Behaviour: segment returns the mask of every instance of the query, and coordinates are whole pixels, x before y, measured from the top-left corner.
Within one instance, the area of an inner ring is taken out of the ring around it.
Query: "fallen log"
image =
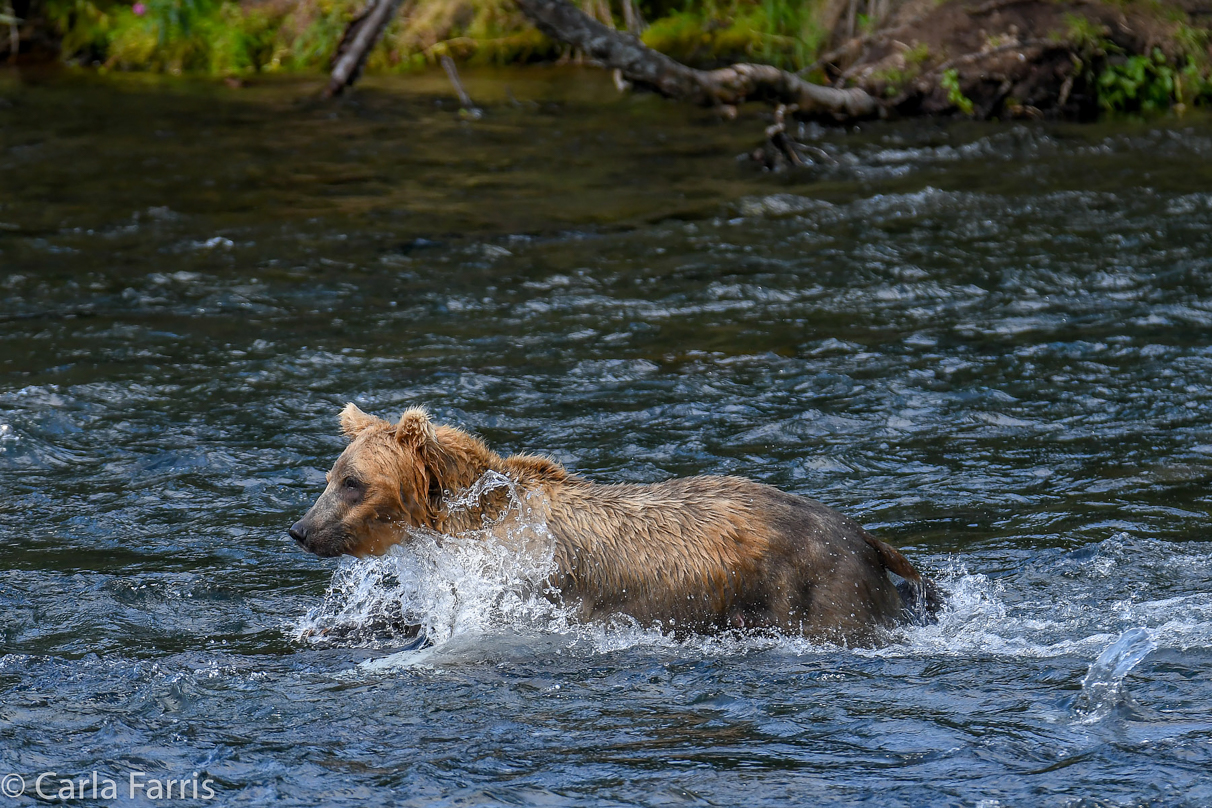
[[[541,31],[553,39],[571,45],[605,67],[618,70],[624,80],[668,97],[731,110],[744,101],[751,100],[797,106],[799,116],[825,115],[841,121],[879,116],[884,108],[877,100],[861,88],[842,89],[818,85],[770,65],[740,63],[711,71],[692,68],[649,48],[633,35],[609,27],[591,18],[564,0],[516,0],[519,9]]]

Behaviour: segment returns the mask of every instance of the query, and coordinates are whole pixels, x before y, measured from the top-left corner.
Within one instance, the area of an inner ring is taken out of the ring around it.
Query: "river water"
[[[64,795],[61,778],[101,778],[101,799],[70,786],[74,804],[161,804],[146,782],[186,779],[211,789],[175,805],[539,805],[1212,806],[1212,544],[1208,539],[1212,445],[1212,126],[1208,118],[1079,126],[900,122],[803,133],[829,157],[797,177],[771,177],[735,159],[761,135],[756,109],[737,122],[650,97],[618,97],[601,73],[539,69],[468,76],[485,118],[461,120],[441,76],[375,80],[334,106],[313,100],[318,80],[257,82],[244,89],[134,77],[0,73],[0,777],[13,773],[47,793]],[[819,499],[877,531],[940,581],[950,603],[937,625],[898,630],[882,648],[851,649],[769,634],[677,638],[627,623],[585,626],[519,592],[526,565],[475,548],[421,548],[376,561],[321,560],[298,551],[284,532],[316,496],[341,445],[335,416],[348,400],[387,417],[417,403],[504,451],[540,451],[599,481],[654,481],[687,474],[740,474]],[[401,615],[427,624],[435,644],[422,650],[398,625]]]

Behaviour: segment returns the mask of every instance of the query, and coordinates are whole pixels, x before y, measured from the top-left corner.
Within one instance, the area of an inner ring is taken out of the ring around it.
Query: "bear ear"
[[[420,448],[437,440],[435,430],[427,412],[422,408],[417,407],[405,411],[396,427],[396,438],[401,444],[414,448]]]
[[[352,403],[348,403],[340,414],[340,421],[342,432],[345,436],[351,439],[355,438],[366,429],[381,420],[365,413]]]

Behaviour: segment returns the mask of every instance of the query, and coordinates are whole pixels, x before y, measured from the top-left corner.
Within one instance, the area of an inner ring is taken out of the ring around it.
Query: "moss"
[[[762,45],[760,37],[745,23],[736,19],[714,19],[690,12],[680,12],[654,22],[643,34],[642,39],[648,46],[685,63],[694,64],[717,61],[733,61],[743,58]]]

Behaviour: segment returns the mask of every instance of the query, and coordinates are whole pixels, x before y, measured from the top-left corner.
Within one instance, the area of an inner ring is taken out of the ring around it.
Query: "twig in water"
[[[441,62],[443,67],[458,96],[461,106],[460,112],[473,120],[477,120],[482,117],[483,113],[473,102],[461,83],[454,60],[449,55],[442,55]]]
[[[18,24],[22,21],[15,14],[15,10],[11,0],[7,4],[7,10],[5,14],[0,14],[0,21],[7,22],[9,26],[9,63],[16,63],[20,42],[20,38]]]

